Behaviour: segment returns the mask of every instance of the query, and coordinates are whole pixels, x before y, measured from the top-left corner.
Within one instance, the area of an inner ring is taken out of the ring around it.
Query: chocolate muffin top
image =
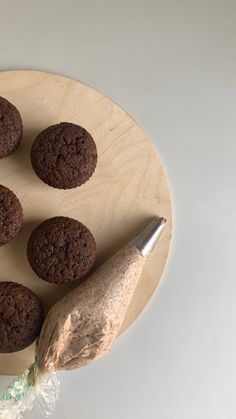
[[[15,106],[3,97],[0,97],[0,159],[7,156],[14,152],[19,145],[22,137],[23,131],[23,126],[21,117],[19,112]]]
[[[76,220],[66,217],[54,217],[43,222],[32,232],[28,244],[27,253],[29,262],[32,268],[37,274],[41,278],[49,282],[60,284],[68,283],[82,278],[91,268],[96,258],[96,244],[93,236],[86,226]]]
[[[97,161],[97,151],[95,143],[91,135],[82,127],[72,123],[62,122],[62,123],[51,126],[40,133],[36,138],[33,144],[31,152],[31,161],[35,172],[39,177],[43,181],[47,184],[56,188],[63,189],[67,189],[74,188],[83,184],[91,177],[95,169]]]
[[[4,186],[0,184],[0,247],[8,243],[14,239],[19,231],[21,227],[23,220],[23,213],[21,205],[17,197],[11,190]]]
[[[39,334],[43,323],[43,310],[39,299],[30,289],[25,287],[22,285],[12,282],[0,282],[0,353],[15,352],[23,349],[32,344]]]

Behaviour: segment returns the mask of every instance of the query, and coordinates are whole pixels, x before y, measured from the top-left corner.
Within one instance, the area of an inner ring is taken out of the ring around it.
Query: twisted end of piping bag
[[[59,396],[60,384],[59,380],[55,372],[52,372],[46,376],[44,381],[36,382],[38,379],[38,370],[37,359],[22,375],[16,377],[8,386],[3,394],[0,398],[0,419],[23,419],[25,412],[34,409],[34,418],[48,417],[52,415],[55,409],[56,402]]]
[[[132,245],[138,249],[143,257],[148,257],[156,245],[165,227],[166,223],[166,219],[162,217],[159,217],[152,220],[141,233],[137,234],[139,235],[131,241],[130,245]]]

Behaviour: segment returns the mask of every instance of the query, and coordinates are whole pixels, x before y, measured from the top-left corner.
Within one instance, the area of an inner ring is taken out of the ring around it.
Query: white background
[[[236,298],[235,259],[236,231],[235,215],[236,205],[236,25],[236,0],[120,0],[68,1],[54,0],[0,0],[0,70],[23,68],[49,70],[81,80],[98,89],[125,108],[141,124],[157,147],[167,171],[172,189],[174,206],[174,235],[169,263],[159,290],[138,322],[117,342],[109,355],[92,366],[70,373],[61,373],[62,385],[61,396],[53,419],[236,419]],[[0,377],[0,390],[10,379]]]

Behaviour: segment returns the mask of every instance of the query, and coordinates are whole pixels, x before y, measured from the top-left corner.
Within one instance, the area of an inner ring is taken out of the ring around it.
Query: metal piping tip
[[[137,248],[140,252],[143,257],[147,257],[151,252],[154,248],[160,237],[165,227],[166,223],[166,219],[162,217],[155,219],[149,223],[145,229],[130,243]]]

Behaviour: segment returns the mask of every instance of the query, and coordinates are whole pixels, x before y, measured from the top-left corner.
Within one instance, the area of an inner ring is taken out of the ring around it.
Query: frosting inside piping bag
[[[140,252],[136,247],[131,245],[120,250],[96,270],[87,280],[80,284],[52,307],[47,316],[38,342],[37,357],[41,373],[46,373],[50,371],[75,369],[86,365],[96,360],[108,352],[119,332],[132,297],[141,275],[146,258],[142,256]]]

